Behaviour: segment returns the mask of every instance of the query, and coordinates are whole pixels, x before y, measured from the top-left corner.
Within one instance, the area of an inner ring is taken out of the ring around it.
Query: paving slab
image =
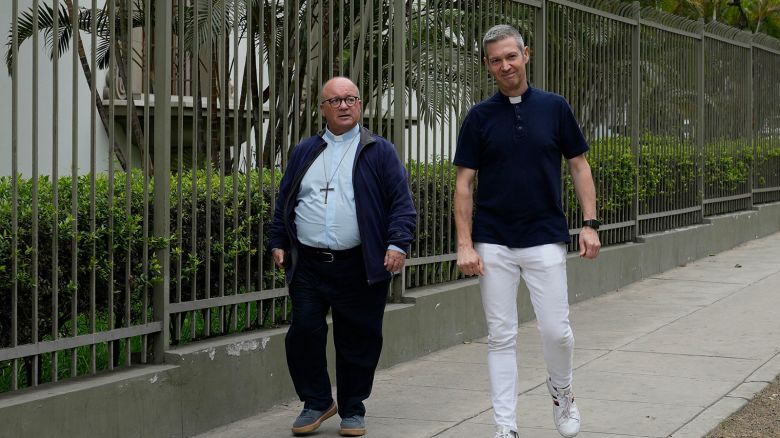
[[[672,438],[700,438],[706,435],[710,431],[720,424],[721,421],[744,406],[748,401],[741,398],[726,397],[719,400],[705,410],[700,413],[691,421],[685,424],[671,435]]]
[[[708,381],[742,382],[748,375],[753,380],[751,372],[761,365],[761,361],[754,359],[724,358],[720,357],[641,352],[622,350],[615,350],[587,364],[578,370],[578,373],[594,370],[619,374],[634,375],[646,375],[668,377],[685,377]],[[779,362],[776,369],[780,369]]]
[[[701,437],[741,406],[780,372],[780,319],[776,318],[780,302],[780,233],[766,237],[632,284],[617,291],[572,305],[571,319],[576,338],[574,389],[583,418],[581,438],[673,437],[678,438]],[[366,404],[368,437],[386,438],[493,438],[494,429],[488,382],[486,338],[432,353],[377,373],[373,394]],[[547,374],[541,351],[541,343],[534,321],[520,325],[518,337],[518,422],[520,438],[551,438],[559,436],[552,423],[551,403],[544,384]],[[201,438],[288,437],[290,425],[303,404],[293,400],[257,415],[205,433]],[[325,422],[313,437],[338,437],[338,417]]]

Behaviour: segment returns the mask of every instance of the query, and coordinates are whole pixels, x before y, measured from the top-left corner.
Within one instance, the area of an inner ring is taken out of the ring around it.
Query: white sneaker
[[[510,429],[509,427],[505,426],[497,426],[497,430],[494,438],[518,438],[518,435],[516,431]]]
[[[554,422],[560,434],[564,437],[571,438],[577,435],[580,429],[580,423],[581,419],[579,411],[575,403],[574,397],[571,391],[571,386],[561,389],[555,388],[548,377],[547,386],[549,391],[553,399],[553,410]]]

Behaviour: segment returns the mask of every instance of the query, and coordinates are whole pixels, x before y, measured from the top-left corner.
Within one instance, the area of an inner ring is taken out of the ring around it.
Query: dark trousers
[[[333,322],[333,332],[336,354],[336,376],[339,413],[342,418],[354,415],[366,415],[363,401],[369,397],[382,346],[382,323],[389,281],[368,285],[362,255],[326,262],[301,254],[289,292],[292,303],[292,322],[285,340],[288,367],[298,396],[308,409],[326,410],[332,403],[331,385],[327,369],[326,348],[328,327],[326,321],[326,315],[331,309]]]

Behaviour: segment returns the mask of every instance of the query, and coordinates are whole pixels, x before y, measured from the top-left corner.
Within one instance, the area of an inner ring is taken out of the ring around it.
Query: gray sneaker
[[[338,411],[335,402],[325,411],[310,409],[304,409],[294,422],[292,429],[292,434],[297,436],[309,433],[317,429],[323,421],[334,415]]]
[[[358,415],[353,415],[342,419],[340,426],[340,435],[343,436],[353,437],[354,436],[361,436],[366,433],[365,420],[364,416]]]

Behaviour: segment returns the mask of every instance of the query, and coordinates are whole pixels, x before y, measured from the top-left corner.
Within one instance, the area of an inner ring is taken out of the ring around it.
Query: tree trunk
[[[73,33],[76,40],[78,53],[85,78],[88,84],[92,85],[93,78],[91,70],[86,56],[84,47],[78,31]],[[107,135],[109,134],[110,124],[114,122],[109,120],[107,112],[103,105],[100,95],[96,91],[94,103],[101,120],[102,124]],[[112,147],[120,164],[125,171],[129,169],[127,159],[119,146],[115,141]],[[65,0],[66,5],[70,11],[71,17],[77,17],[78,11],[75,10],[72,0]]]
[[[132,67],[132,46],[126,50],[131,55],[127,58],[121,45],[117,45],[118,49],[116,55],[117,69],[119,78],[125,86],[127,106],[127,113],[130,118],[132,142],[138,146],[143,161],[147,153],[144,147],[144,135],[139,118],[135,113],[135,107],[132,95],[132,84],[128,82],[126,74],[128,61]],[[117,29],[117,40],[123,43],[123,33],[121,27]],[[120,6],[120,23],[126,21],[122,19],[124,8]],[[150,159],[150,171],[153,166],[153,160]],[[126,13],[131,14],[131,10]]]

